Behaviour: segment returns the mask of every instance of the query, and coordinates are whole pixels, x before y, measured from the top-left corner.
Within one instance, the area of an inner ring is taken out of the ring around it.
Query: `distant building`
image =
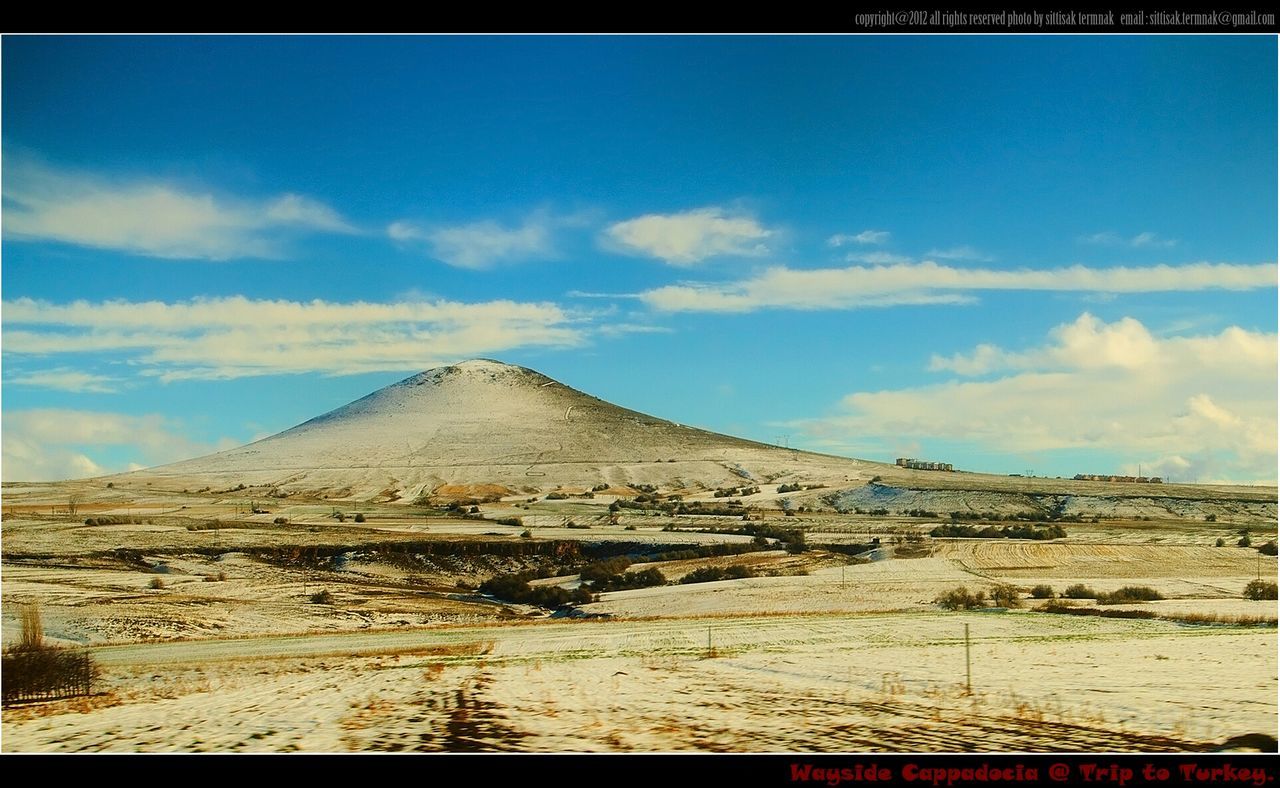
[[[949,463],[927,461],[910,458],[899,458],[895,461],[897,466],[911,469],[935,471],[954,471],[953,465]]]
[[[1159,484],[1163,483],[1162,477],[1128,476],[1111,475],[1089,474],[1077,474],[1072,478],[1076,480],[1118,482],[1125,483],[1142,483]]]

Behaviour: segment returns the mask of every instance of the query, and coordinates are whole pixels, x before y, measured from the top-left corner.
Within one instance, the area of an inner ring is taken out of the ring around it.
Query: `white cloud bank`
[[[570,347],[584,342],[587,330],[577,318],[553,304],[498,301],[470,304],[445,301],[390,303],[258,300],[237,296],[172,303],[123,301],[55,303],[22,298],[3,303],[4,354],[24,356],[116,351],[161,380],[238,378],[247,376],[318,371],[334,374],[425,369],[438,363],[525,347]]]
[[[2,460],[4,481],[48,481],[95,476],[175,461],[231,447],[235,441],[225,440],[212,444],[192,441],[183,435],[181,426],[159,415],[137,416],[117,413],[62,409],[34,409],[4,412],[3,417]],[[116,467],[105,467],[89,455],[98,453],[107,447],[129,447],[130,459]]]
[[[992,451],[1016,454],[1087,448],[1126,458],[1123,468],[1080,468],[1080,472],[1121,472],[1142,465],[1145,474],[1173,475],[1177,481],[1275,482],[1277,474],[1277,336],[1232,327],[1214,335],[1160,338],[1132,317],[1107,324],[1086,312],[1073,322],[1051,330],[1048,344],[1030,350],[1014,351],[983,344],[969,354],[933,359],[931,369],[967,376],[996,374],[993,380],[956,380],[917,388],[853,393],[844,399],[836,416],[804,422],[801,428],[831,446],[874,438],[892,446],[913,439],[959,441]]]
[[[155,180],[113,180],[90,174],[60,170],[32,161],[20,159],[6,165],[4,197],[4,235],[10,239],[36,241],[55,241],[83,246],[116,250],[159,258],[224,260],[245,257],[275,258],[285,256],[288,236],[300,232],[352,233],[356,231],[336,210],[314,199],[291,193],[259,200],[220,196]]]
[[[1277,279],[1276,264],[1249,265],[1198,263],[1175,266],[1092,268],[1078,265],[1064,268],[1015,270],[953,267],[928,261],[920,263],[805,270],[775,267],[749,279],[727,284],[680,284],[653,289],[639,294],[644,303],[659,311],[720,312],[739,313],[771,308],[811,310],[918,304],[972,303],[971,292],[986,290],[1070,291],[1098,293],[1193,291],[1215,289],[1240,290],[1275,286]]]
[[[750,216],[729,214],[721,207],[708,207],[674,214],[650,214],[616,223],[606,229],[605,236],[609,244],[624,252],[657,258],[671,265],[685,267],[697,264],[708,258],[720,256],[761,256],[769,251],[764,241],[774,235],[775,231],[767,229]]]

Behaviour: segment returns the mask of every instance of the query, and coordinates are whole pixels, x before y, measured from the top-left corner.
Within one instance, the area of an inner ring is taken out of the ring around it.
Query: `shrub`
[[[624,530],[629,531],[635,531],[637,530],[637,526],[633,524],[630,524],[626,526],[625,525]]]
[[[289,519],[285,517],[276,517],[273,521],[274,524],[280,524],[278,525],[288,524]]]
[[[1209,514],[1204,517],[1205,522],[1216,522],[1217,519],[1216,514]]]
[[[979,590],[975,593],[962,586],[945,593],[936,598],[935,603],[947,610],[965,610],[986,607],[985,591]]]
[[[800,491],[804,488],[800,484],[796,483],[786,484],[780,485],[777,489],[777,493],[786,493]]]
[[[527,529],[521,533],[520,536],[527,539],[533,537],[531,531]]]
[[[569,495],[565,493],[557,491],[554,491],[549,493],[545,496],[547,500],[565,500],[569,498]]]
[[[1030,593],[1031,597],[1035,599],[1052,599],[1056,596],[1051,586],[1041,584],[1033,587]]]
[[[1245,587],[1244,594],[1244,598],[1252,600],[1277,600],[1277,583],[1260,580],[1253,580]]]
[[[1113,592],[1102,594],[1097,597],[1098,604],[1103,605],[1126,604],[1164,599],[1163,595],[1151,587],[1125,586]]]
[[[326,589],[311,594],[310,601],[315,604],[333,605],[334,598],[331,592]]]
[[[1223,538],[1218,538],[1215,543],[1215,547],[1224,547],[1226,544],[1226,540]]]
[[[726,568],[714,567],[702,567],[687,574],[680,580],[680,584],[688,584],[754,577],[755,573],[747,565],[735,564]]]
[[[1237,547],[1251,547],[1251,540],[1249,535],[1245,533],[1237,543]]]
[[[595,582],[610,576],[620,574],[630,567],[632,563],[631,559],[625,556],[615,557],[591,563],[581,570],[580,579],[586,582]]]
[[[592,583],[591,591],[607,591],[624,590],[666,585],[666,577],[655,567],[638,572],[630,572],[612,575],[602,578]]]
[[[998,585],[993,588],[991,594],[992,603],[997,607],[1010,608],[1017,608],[1022,607],[1022,601],[1017,588],[1011,585]]]
[[[358,523],[362,523],[366,522],[366,516],[362,513],[357,513],[354,517],[354,522]]]
[[[158,590],[159,589],[163,589],[165,586],[163,579],[157,576],[152,578],[149,583],[149,588]]]
[[[1262,545],[1257,548],[1258,552],[1264,555],[1273,556],[1277,555],[1277,542],[1273,540]]]
[[[1062,594],[1062,598],[1075,599],[1095,599],[1099,597],[1098,593],[1082,584],[1073,584],[1065,589]]]
[[[592,487],[592,492],[598,492],[603,491],[609,489],[609,485],[606,483],[602,483],[596,485]]]

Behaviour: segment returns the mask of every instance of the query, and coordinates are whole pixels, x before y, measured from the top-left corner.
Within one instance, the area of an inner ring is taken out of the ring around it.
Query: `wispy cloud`
[[[874,265],[888,265],[912,263],[914,259],[908,256],[882,251],[874,251],[873,252],[851,253],[845,256],[846,261],[864,263]]]
[[[174,461],[230,447],[235,443],[227,438],[213,444],[190,440],[183,434],[182,425],[160,415],[134,415],[66,409],[34,409],[7,411],[3,415],[3,477],[5,481],[57,480],[93,476]],[[124,447],[128,459],[112,465],[102,458],[102,453],[110,447]]]
[[[424,226],[405,220],[394,222],[388,226],[387,233],[392,240],[403,243],[424,243],[431,256],[452,266],[471,269],[485,269],[501,263],[509,263],[557,256],[553,235],[559,227],[580,224],[580,218],[571,216],[561,217],[545,211],[539,211],[528,216],[516,226],[505,226],[492,220],[449,226]]]
[[[312,198],[289,193],[266,199],[229,197],[153,179],[112,179],[98,175],[59,169],[22,158],[6,162],[4,235],[12,240],[53,241],[162,258],[223,260],[246,257],[278,258],[288,255],[288,239],[301,232],[351,233],[356,231],[336,210]]]
[[[1176,246],[1177,240],[1162,238],[1153,232],[1145,231],[1130,237],[1122,236],[1114,232],[1108,231],[1093,234],[1081,237],[1079,241],[1086,244],[1115,247],[1126,247],[1140,249],[1166,249]]]
[[[853,243],[879,245],[889,242],[891,235],[890,231],[872,230],[868,229],[853,235],[847,234],[835,234],[828,238],[827,244],[832,247],[839,247]]]
[[[721,207],[708,207],[674,214],[649,214],[613,224],[604,231],[608,244],[624,252],[653,257],[675,266],[691,266],[711,257],[724,256],[761,256],[769,251],[764,241],[774,235],[775,231],[767,229],[750,216],[731,214]]]
[[[1117,293],[1191,291],[1216,289],[1241,290],[1276,286],[1277,276],[1275,264],[1246,265],[1199,263],[1176,266],[1090,268],[1082,266],[1048,269],[1021,269],[961,268],[926,262],[916,264],[801,270],[775,266],[754,277],[729,284],[679,284],[641,292],[642,301],[661,311],[746,312],[769,308],[811,310],[918,304],[952,304],[973,302],[972,292],[992,290],[1104,292]]]
[[[118,379],[76,370],[65,367],[14,373],[6,376],[6,383],[10,385],[28,386],[80,393],[113,393],[119,390]]]
[[[925,257],[929,259],[946,260],[966,260],[980,262],[991,262],[993,258],[968,245],[962,245],[941,249],[935,248],[927,252]]]
[[[569,347],[585,342],[591,328],[555,304],[494,301],[471,304],[446,301],[392,303],[256,300],[240,296],[179,302],[83,301],[61,304],[22,298],[3,303],[4,354],[21,356],[115,352],[160,380],[218,379],[318,371],[335,375],[390,370],[421,370],[439,363],[526,347]]]
[[[930,369],[968,376],[996,372],[1004,375],[988,381],[951,380],[937,385],[849,394],[841,403],[839,415],[798,425],[827,446],[876,438],[887,446],[905,439],[961,441],[991,452],[1020,453],[1075,449],[1105,450],[1153,472],[1160,468],[1178,472],[1180,480],[1276,480],[1276,335],[1231,327],[1217,334],[1160,338],[1132,317],[1108,324],[1086,313],[1074,322],[1052,329],[1047,344],[1029,351],[1010,351],[995,345],[983,345],[968,354],[932,360]]]

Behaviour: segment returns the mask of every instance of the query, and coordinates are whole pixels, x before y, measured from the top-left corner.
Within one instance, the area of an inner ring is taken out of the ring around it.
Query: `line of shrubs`
[[[933,602],[946,610],[966,610],[990,607],[1011,608],[1020,608],[1022,604],[1018,590],[1010,585],[997,585],[991,589],[990,603],[986,591],[982,589],[971,592],[967,587],[961,586],[944,593],[937,597]]]
[[[1034,511],[1002,514],[994,512],[972,512],[955,511],[948,513],[951,521],[1018,521],[1041,522],[1084,522],[1084,518],[1080,514],[1064,515],[1058,512],[1050,512]]]
[[[134,516],[112,515],[92,517],[85,519],[84,524],[90,526],[116,525],[127,524],[152,524],[152,520]]]
[[[980,529],[976,527],[952,523],[936,526],[928,534],[934,537],[948,537],[994,539],[1000,538],[1017,539],[1044,540],[1066,538],[1067,532],[1060,526],[1055,524],[1042,528],[1026,525],[1003,526],[999,528],[990,525]]]
[[[756,575],[747,565],[735,564],[728,567],[702,567],[687,574],[678,582],[681,584],[689,584],[755,577]]]

